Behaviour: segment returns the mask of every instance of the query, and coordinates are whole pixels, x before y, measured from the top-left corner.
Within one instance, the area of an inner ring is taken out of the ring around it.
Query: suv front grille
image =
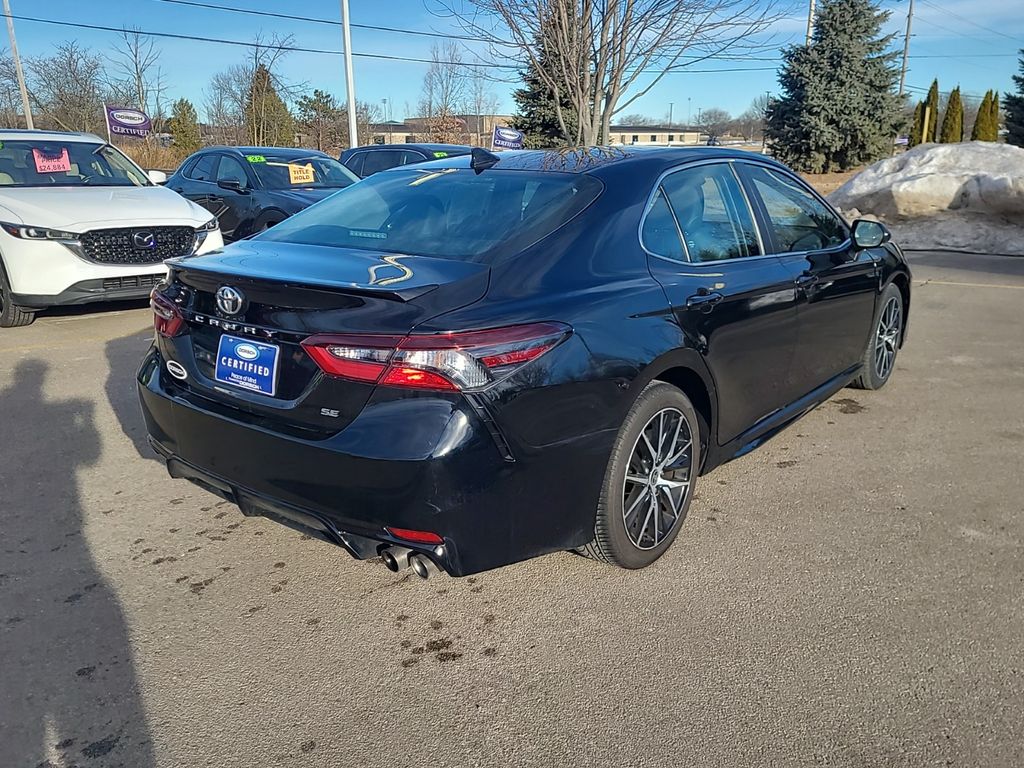
[[[79,237],[86,258],[97,263],[123,265],[155,264],[171,258],[191,253],[195,243],[196,232],[193,228],[185,226],[157,226],[90,230]]]

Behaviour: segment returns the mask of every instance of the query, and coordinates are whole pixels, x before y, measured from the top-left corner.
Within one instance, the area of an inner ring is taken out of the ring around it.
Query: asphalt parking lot
[[[846,389],[765,447],[706,476],[684,529],[667,556],[645,572],[623,572],[565,553],[464,579],[403,577],[264,520],[254,519],[183,481],[172,481],[145,445],[132,373],[148,344],[150,315],[142,306],[43,316],[30,328],[0,332],[0,764],[14,768],[89,766],[755,766],[1012,766],[1024,760],[1024,258],[917,254],[909,340],[890,385],[876,394]]]

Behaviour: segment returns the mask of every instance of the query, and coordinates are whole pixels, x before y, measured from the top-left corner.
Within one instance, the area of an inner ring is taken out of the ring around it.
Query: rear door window
[[[364,177],[405,164],[404,157],[406,153],[401,150],[376,150],[374,151],[368,151],[364,160],[361,173]]]
[[[719,261],[761,255],[761,248],[753,216],[738,179],[728,163],[715,163],[680,169],[664,177],[661,188],[682,238],[686,254],[691,262]],[[664,219],[664,215],[653,209],[647,216]]]
[[[188,178],[198,181],[212,182],[215,178],[217,162],[220,157],[215,154],[211,153],[203,156],[190,168],[186,172]]]
[[[780,253],[800,252],[825,249],[842,245],[848,238],[846,226],[831,210],[795,180],[769,169],[748,164],[744,171],[765,208],[771,228],[776,249]]]

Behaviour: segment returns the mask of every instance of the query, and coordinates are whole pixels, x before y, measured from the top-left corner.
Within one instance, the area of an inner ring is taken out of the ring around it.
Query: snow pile
[[[898,156],[880,161],[866,169],[830,195],[829,199],[851,219],[868,214],[889,223],[899,244],[912,249],[940,249],[1024,255],[1024,149],[1008,145],[982,142],[965,142],[956,144],[922,145]]]

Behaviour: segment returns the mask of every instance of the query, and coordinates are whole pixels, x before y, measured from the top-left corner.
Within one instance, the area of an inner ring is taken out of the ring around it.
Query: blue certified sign
[[[217,381],[273,397],[276,390],[276,379],[279,351],[277,346],[234,336],[224,333],[219,342],[215,373],[215,377]]]
[[[521,149],[524,147],[525,135],[521,132],[511,128],[503,126],[495,126],[492,138],[492,147],[496,149]]]

